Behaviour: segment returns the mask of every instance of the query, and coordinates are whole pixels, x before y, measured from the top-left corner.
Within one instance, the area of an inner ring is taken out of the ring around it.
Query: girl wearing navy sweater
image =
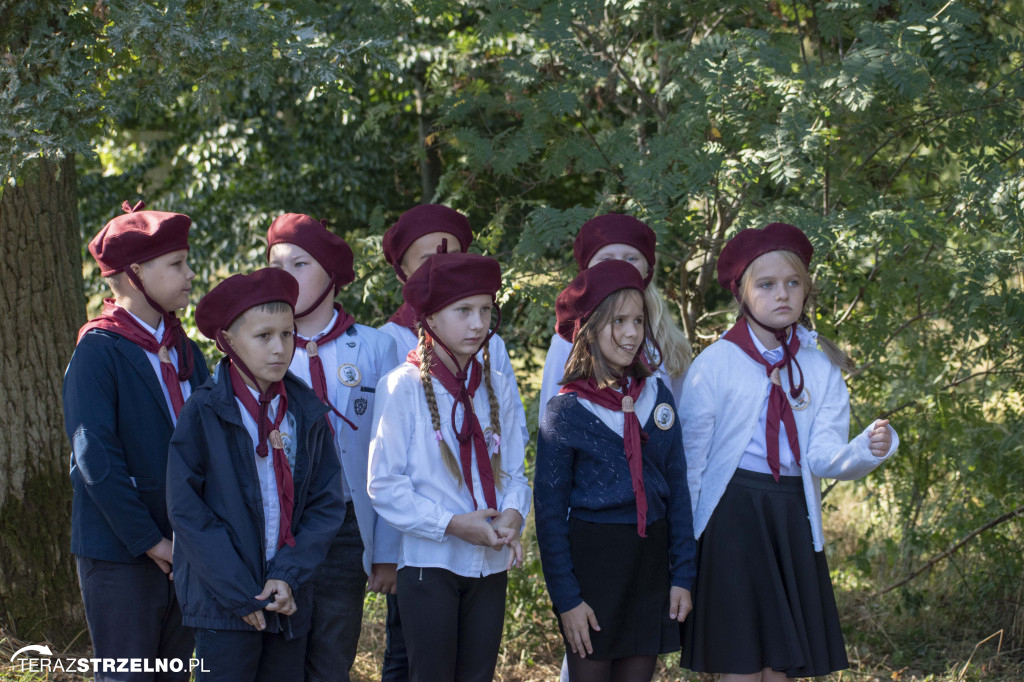
[[[877,420],[849,441],[849,400],[841,369],[853,366],[834,344],[808,330],[805,312],[811,287],[808,269],[813,250],[806,236],[792,224],[772,223],[763,229],[744,229],[723,248],[718,263],[718,282],[735,296],[742,314],[737,324],[696,358],[686,377],[680,414],[698,547],[698,570],[693,613],[682,629],[682,665],[695,671],[721,673],[724,682],[780,680],[828,674],[848,666],[823,548],[820,477],[848,480],[864,476],[897,450],[898,438],[886,420]]]
[[[683,378],[691,360],[692,351],[687,336],[668,313],[668,308],[654,281],[657,238],[655,232],[645,223],[632,216],[615,213],[609,213],[593,218],[582,225],[574,241],[573,254],[580,272],[598,263],[608,260],[621,260],[634,266],[643,278],[645,285],[643,294],[652,332],[649,336],[648,353],[657,352],[655,375],[666,383],[678,405],[681,401]],[[543,420],[548,401],[559,392],[565,364],[570,352],[571,342],[556,334],[552,338],[545,360],[539,398],[539,421]]]
[[[569,677],[574,681],[651,680],[659,654],[678,650],[678,625],[690,611],[690,591],[694,576],[694,546],[690,503],[686,483],[686,467],[672,394],[661,379],[654,378],[639,356],[651,334],[643,294],[646,285],[636,268],[623,260],[609,260],[584,270],[556,299],[557,333],[572,344],[561,393],[549,402],[539,435],[534,497],[538,540],[545,578],[566,645]]]

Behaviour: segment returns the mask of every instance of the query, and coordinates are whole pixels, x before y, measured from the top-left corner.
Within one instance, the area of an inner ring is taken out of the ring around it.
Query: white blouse
[[[507,546],[498,551],[468,543],[445,532],[453,516],[487,508],[474,453],[471,469],[475,505],[465,482],[455,479],[445,465],[435,436],[418,367],[406,361],[378,382],[374,418],[373,440],[370,447],[368,491],[372,504],[382,518],[402,533],[398,567],[410,566],[442,568],[465,577],[481,577],[504,571],[509,559]],[[517,407],[522,410],[513,382],[492,369],[492,385],[499,398],[501,427],[502,487],[496,491],[497,510],[516,509],[525,520],[530,508],[532,494],[524,472],[524,443],[515,416]],[[460,449],[450,420],[454,398],[432,377],[443,437],[457,458]],[[490,432],[490,412],[486,388],[482,382],[471,403],[486,435]],[[461,426],[465,411],[460,403],[456,413],[457,426]],[[488,449],[493,452],[493,439],[488,438]]]

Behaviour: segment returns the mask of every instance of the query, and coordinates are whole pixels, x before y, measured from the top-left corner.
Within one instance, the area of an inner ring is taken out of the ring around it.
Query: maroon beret
[[[403,213],[391,228],[387,230],[383,238],[383,250],[386,261],[393,266],[400,279],[404,282],[406,278],[401,269],[401,262],[406,252],[413,242],[428,234],[436,232],[446,232],[456,237],[464,254],[474,239],[468,219],[458,211],[442,205],[434,204],[423,204],[412,208]]]
[[[625,244],[637,249],[647,259],[648,273],[644,283],[649,283],[653,275],[656,256],[656,234],[648,225],[634,217],[622,214],[610,213],[589,220],[581,227],[574,244],[574,257],[581,272],[587,268],[595,253],[606,246],[613,244]]]
[[[269,262],[271,248],[277,243],[289,243],[304,249],[322,266],[327,273],[335,278],[335,284],[338,289],[354,281],[353,254],[348,244],[340,237],[327,229],[325,220],[317,221],[305,214],[287,213],[275,219],[267,232],[267,258]]]
[[[90,242],[87,248],[101,267],[101,276],[107,277],[122,271],[133,263],[144,263],[171,252],[189,249],[188,237],[191,221],[189,217],[182,214],[154,211],[143,211],[145,204],[140,201],[133,207],[126,201],[121,205],[125,214],[113,218]]]
[[[807,237],[798,227],[784,223],[772,223],[761,229],[750,228],[742,230],[726,243],[721,252],[717,264],[718,280],[721,286],[736,295],[742,275],[755,259],[771,251],[784,250],[796,253],[808,268],[813,254],[813,248]]]
[[[494,259],[480,255],[467,253],[447,253],[430,256],[409,278],[403,288],[403,298],[421,318],[434,313],[454,302],[474,295],[485,294],[493,298],[501,287],[501,271],[499,263]]]
[[[292,275],[279,268],[264,268],[247,275],[237,274],[222,281],[200,300],[195,311],[196,324],[202,334],[213,340],[217,340],[218,332],[229,327],[238,317],[248,310],[262,304],[278,301],[285,302],[294,310],[298,295],[299,284]]]
[[[571,343],[577,330],[582,327],[599,305],[609,296],[623,289],[635,289],[642,294],[647,286],[639,272],[633,265],[621,260],[609,260],[600,262],[589,268],[582,270],[570,284],[556,298],[556,330],[559,336]]]

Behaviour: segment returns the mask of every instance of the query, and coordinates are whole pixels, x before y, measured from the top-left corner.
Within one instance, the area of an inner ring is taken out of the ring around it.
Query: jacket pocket
[[[157,479],[148,477],[138,477],[132,476],[130,478],[135,488],[142,492],[149,492],[157,490],[158,486],[158,482]]]

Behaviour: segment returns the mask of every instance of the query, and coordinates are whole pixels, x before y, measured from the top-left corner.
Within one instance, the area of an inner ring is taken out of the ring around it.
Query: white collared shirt
[[[402,533],[398,567],[411,566],[443,568],[465,577],[482,577],[503,571],[508,561],[509,547],[498,551],[468,543],[445,532],[453,516],[487,508],[475,456],[471,465],[471,484],[476,505],[461,477],[457,480],[446,467],[433,428],[418,367],[406,362],[380,380],[377,386],[377,399],[374,411],[374,437],[370,447],[368,491],[371,502],[381,517]],[[495,491],[498,512],[513,508],[525,519],[529,511],[532,494],[524,472],[524,444],[515,417],[517,401],[512,381],[492,369],[492,385],[498,397],[501,426],[500,446],[502,458],[503,486]],[[442,436],[458,459],[459,447],[451,421],[453,396],[432,378]],[[493,452],[494,441],[490,437],[490,412],[487,391],[483,382],[471,402],[488,442],[489,453]],[[456,424],[461,426],[465,411],[460,404],[456,409]]]
[[[144,350],[157,377],[159,385],[164,396],[173,424],[177,425],[177,417],[174,412],[168,388],[164,382],[160,366],[161,362],[158,355]],[[148,333],[153,335],[158,343],[162,341],[165,329],[165,324],[162,317],[157,328],[153,328],[140,318],[124,308]],[[183,399],[187,400],[191,394],[191,384],[187,381],[179,381]],[[172,346],[168,348],[171,362],[177,372],[179,367],[177,349]]]
[[[338,357],[340,338],[326,344],[317,346],[317,353],[323,365],[327,389],[327,397],[331,404],[340,412],[344,411],[350,387],[340,382],[336,377],[340,361]],[[352,491],[344,471],[344,461],[339,457],[345,446],[344,440],[348,435],[345,430],[351,431],[351,427],[342,420],[336,413],[332,411],[327,414],[334,431],[334,443],[343,469],[341,479],[344,498],[347,503],[353,501]],[[304,346],[297,343],[289,370],[308,386],[313,387],[309,365],[309,356]],[[328,324],[319,332],[309,339],[317,343],[333,326],[339,314],[336,309]],[[338,395],[344,392],[344,396]]]
[[[765,391],[757,427],[739,462],[739,468],[760,473],[772,473],[767,460],[767,445],[766,432],[768,403],[772,385],[770,382]],[[791,476],[800,476],[800,469],[789,442],[785,425],[780,423],[779,438],[779,455],[780,475]],[[768,351],[751,329],[750,336],[757,350],[768,363],[774,365],[783,359],[784,351],[781,345],[774,349]]]
[[[705,348],[695,360],[686,376],[684,395],[678,414],[683,434],[695,536],[699,539],[721,498],[758,426],[758,416],[771,383],[764,368],[737,345],[723,338]],[[798,356],[805,383],[804,409],[794,411],[794,418],[800,437],[802,465],[799,470],[803,485],[813,545],[817,552],[823,549],[820,478],[852,480],[866,475],[896,452],[900,441],[893,428],[888,426],[893,443],[885,457],[876,457],[871,453],[869,437],[874,421],[853,438],[849,438],[850,416],[848,391],[840,371],[817,346],[816,334],[798,326],[797,333],[802,346]],[[784,385],[789,380],[784,368],[780,373]]]
[[[252,451],[259,480],[265,526],[266,562],[272,560],[277,553],[281,513],[274,464],[273,449],[267,437],[268,454],[265,458],[256,453],[256,445],[258,438],[258,431],[256,421],[236,396],[236,403],[240,411],[243,424],[249,435],[253,447]],[[283,437],[289,468],[294,473],[296,452],[294,439],[291,435],[295,433],[295,419],[289,411],[285,416],[279,428]],[[268,417],[272,423],[276,416],[281,397],[276,395],[271,401],[268,412]],[[245,389],[258,401],[258,393],[246,384]]]
[[[602,406],[577,394],[578,402],[586,409],[596,416],[610,429],[621,437],[624,437],[624,428],[625,414],[620,410],[613,410]],[[639,420],[642,428],[650,416],[654,408],[657,397],[657,379],[652,376],[647,379],[634,406],[635,413]]]

